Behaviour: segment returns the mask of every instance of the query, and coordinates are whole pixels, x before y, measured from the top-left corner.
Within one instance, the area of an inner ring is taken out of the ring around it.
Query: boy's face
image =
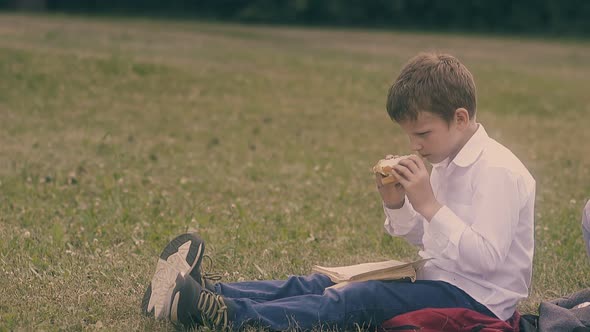
[[[439,116],[433,113],[425,111],[421,111],[415,121],[410,120],[399,123],[401,127],[408,136],[410,141],[411,149],[415,151],[431,163],[438,163],[450,156],[453,158],[461,148],[460,144],[462,136],[454,118],[449,124]]]

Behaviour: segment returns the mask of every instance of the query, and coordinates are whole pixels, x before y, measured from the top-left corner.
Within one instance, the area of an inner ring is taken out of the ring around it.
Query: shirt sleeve
[[[414,210],[406,196],[403,206],[399,209],[390,209],[383,205],[384,210],[386,217],[384,224],[386,232],[393,236],[401,237],[405,239],[410,243],[415,245],[422,246],[422,237],[424,232],[423,221],[424,223],[424,218]]]
[[[527,188],[520,187],[516,177],[507,170],[501,168],[487,169],[485,177],[482,176],[475,189],[469,216],[474,220],[464,221],[448,207],[444,206],[435,214],[430,222],[428,233],[424,238],[425,251],[429,252],[431,256],[462,262],[460,269],[466,272],[479,274],[494,271],[498,265],[505,260],[516,232],[519,216],[522,197],[527,195],[521,191]]]

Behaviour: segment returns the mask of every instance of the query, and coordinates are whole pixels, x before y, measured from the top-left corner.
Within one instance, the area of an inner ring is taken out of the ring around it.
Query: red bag
[[[519,332],[519,325],[520,315],[517,311],[509,320],[505,321],[485,315],[469,309],[461,308],[427,308],[406,313],[392,318],[382,323],[380,331],[385,332],[393,331],[408,332],[413,331],[430,332]]]

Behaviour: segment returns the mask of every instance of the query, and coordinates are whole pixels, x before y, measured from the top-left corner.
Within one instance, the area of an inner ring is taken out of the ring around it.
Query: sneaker
[[[202,287],[210,291],[211,292],[216,293],[215,288],[215,283],[221,280],[222,276],[218,273],[206,272],[202,272],[202,265],[198,268],[194,269],[191,275],[200,285]],[[208,259],[209,265],[210,270],[213,265],[213,260],[209,255],[205,255],[202,257]]]
[[[172,323],[189,328],[203,324],[197,309],[196,303],[202,290],[200,286],[192,277],[184,275],[178,274],[175,280],[175,284],[171,296],[166,299],[168,307],[170,308],[168,317]]]
[[[146,315],[155,317],[157,319],[167,319],[170,309],[170,297],[174,289],[178,275],[190,275],[197,280],[203,279],[200,272],[200,266],[203,256],[205,247],[204,242],[195,233],[180,235],[171,241],[164,249],[159,258],[153,278],[144,295],[141,306],[142,312]]]
[[[217,330],[226,330],[228,326],[228,308],[223,297],[204,288],[192,278],[187,276],[178,275],[175,281],[175,286],[172,293],[168,301],[170,304],[170,320],[176,324],[181,324],[185,327],[193,327],[197,325],[211,324]]]

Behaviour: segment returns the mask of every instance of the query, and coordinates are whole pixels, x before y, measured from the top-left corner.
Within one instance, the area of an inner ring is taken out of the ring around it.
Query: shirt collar
[[[478,128],[471,138],[467,142],[461,149],[452,161],[455,164],[460,167],[467,167],[474,163],[477,159],[483,150],[485,145],[489,138],[487,133],[482,125],[478,123]]]
[[[450,159],[449,161],[449,156],[442,161],[438,163],[431,163],[431,165],[435,168],[445,168],[449,165]]]

